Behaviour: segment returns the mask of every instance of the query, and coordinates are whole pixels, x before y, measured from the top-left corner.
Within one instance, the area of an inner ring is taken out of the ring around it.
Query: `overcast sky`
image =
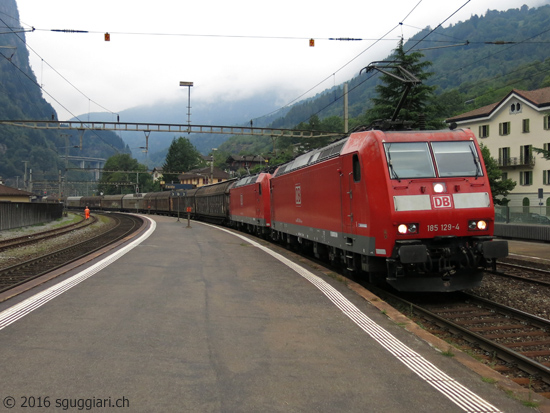
[[[59,103],[44,95],[58,112],[59,119],[66,120],[76,115],[107,110],[116,113],[131,107],[169,100],[186,107],[188,89],[178,85],[181,80],[194,82],[191,94],[191,101],[237,100],[266,91],[277,91],[278,105],[283,106],[317,85],[307,96],[315,94],[351,78],[372,61],[381,60],[396,47],[398,38],[403,35],[407,39],[426,26],[434,27],[466,20],[475,14],[482,15],[489,9],[503,10],[520,7],[524,4],[533,7],[548,4],[550,0],[395,0],[375,1],[341,0],[334,2],[321,2],[317,0],[280,0],[273,2],[254,0],[47,0],[17,0],[22,26],[37,29],[27,35],[31,64],[39,82]],[[90,33],[60,33],[51,30],[84,30]],[[328,38],[359,38],[361,41],[335,41]],[[103,40],[106,32],[110,33],[110,43]],[[315,47],[310,47],[309,38],[315,39]]]

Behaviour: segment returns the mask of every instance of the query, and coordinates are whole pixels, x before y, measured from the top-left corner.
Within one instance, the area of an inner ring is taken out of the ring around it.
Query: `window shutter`
[[[523,165],[525,160],[524,157],[524,146],[520,146],[520,164]]]

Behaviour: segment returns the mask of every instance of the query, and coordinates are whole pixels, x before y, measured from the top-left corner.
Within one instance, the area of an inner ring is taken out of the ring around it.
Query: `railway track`
[[[125,237],[129,234],[133,232],[142,225],[143,221],[138,217],[122,214],[109,214],[110,217],[115,220],[115,225],[107,231],[101,234],[80,242],[75,243],[68,247],[60,249],[0,270],[0,293],[20,285],[65,265],[117,241]]]
[[[522,261],[521,263],[503,262],[498,261],[496,274],[506,277],[532,283],[541,285],[550,286],[550,272],[548,269],[536,268],[526,261]]]
[[[456,343],[458,347],[474,355],[496,370],[506,375],[517,383],[524,386],[545,397],[550,399],[550,321],[485,299],[462,293],[406,298],[394,295],[386,291],[376,290],[376,294],[383,297],[397,308],[401,309],[430,332],[448,341]]]
[[[95,216],[91,216],[89,220],[85,220],[81,213],[79,215],[81,219],[77,222],[58,228],[40,232],[34,234],[11,238],[3,240],[0,240],[0,252],[14,248],[30,245],[38,242],[57,237],[59,236],[73,231],[82,229],[97,222],[97,218]]]

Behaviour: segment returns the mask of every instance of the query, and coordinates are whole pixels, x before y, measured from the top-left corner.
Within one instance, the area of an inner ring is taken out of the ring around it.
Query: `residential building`
[[[458,128],[468,128],[472,130],[479,142],[489,149],[492,157],[496,159],[503,173],[503,178],[509,178],[516,182],[516,186],[507,197],[510,201],[509,207],[550,205],[550,162],[535,152],[533,148],[550,150],[550,87],[530,91],[512,90],[508,95],[498,102],[453,117],[446,120],[447,124],[456,123]]]
[[[178,178],[181,184],[190,184],[198,187],[209,184],[213,183],[222,182],[230,179],[230,175],[227,173],[216,167],[210,167],[195,169],[188,172],[182,174],[178,176]]]
[[[25,203],[31,202],[33,197],[36,197],[36,195],[30,192],[25,191],[15,188],[7,186],[0,184],[0,202],[27,202]]]
[[[229,167],[230,171],[237,171],[240,169],[244,169],[249,170],[258,165],[262,165],[265,166],[267,161],[265,158],[259,155],[247,155],[243,156],[235,155],[231,155],[227,158],[226,162]]]
[[[159,181],[162,177],[163,168],[161,167],[155,167],[152,172],[152,177],[154,182],[155,182]]]

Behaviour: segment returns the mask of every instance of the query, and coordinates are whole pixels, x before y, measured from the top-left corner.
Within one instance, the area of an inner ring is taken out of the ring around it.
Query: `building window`
[[[530,131],[530,124],[529,119],[523,119],[522,122],[522,132],[525,133],[529,133]]]
[[[489,137],[489,125],[483,125],[479,126],[479,138],[485,138]]]
[[[520,185],[525,186],[533,185],[532,184],[533,179],[533,175],[532,171],[521,171],[520,174]]]
[[[510,133],[510,122],[504,122],[499,124],[499,134],[502,136],[511,134]]]
[[[499,166],[506,166],[511,164],[510,152],[510,148],[509,147],[505,147],[503,148],[499,148]]]
[[[550,170],[544,170],[543,173],[543,184],[546,185],[550,185]]]
[[[534,158],[532,154],[532,145],[523,145],[525,146],[520,146],[520,164],[523,165],[534,165]]]
[[[522,107],[521,103],[512,103],[510,107],[510,113],[513,114],[517,113],[521,113]]]
[[[504,181],[508,179],[508,174],[507,172],[503,172],[501,175],[501,180]]]
[[[545,115],[543,119],[544,123],[543,127],[544,127],[545,130],[549,130],[550,128],[550,115]]]

